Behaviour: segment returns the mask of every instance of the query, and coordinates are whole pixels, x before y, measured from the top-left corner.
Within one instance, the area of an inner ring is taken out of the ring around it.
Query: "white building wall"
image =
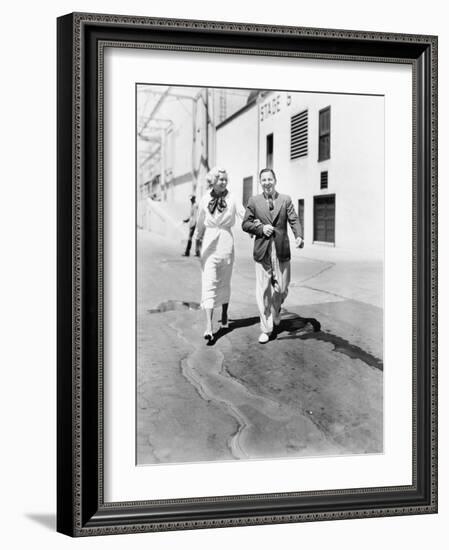
[[[385,195],[384,152],[384,97],[354,96],[341,96],[334,109],[335,132],[330,135],[335,143],[333,155],[331,142],[331,161],[335,161],[329,176],[335,178],[338,190],[337,205],[336,245],[339,246],[340,234],[342,247],[369,251],[376,256],[382,256],[384,247],[384,199]]]
[[[313,245],[313,212],[314,196],[335,194],[335,247],[359,250],[379,258],[383,255],[384,167],[384,106],[383,97],[326,94],[272,92],[261,100],[259,107],[261,168],[266,162],[266,135],[274,134],[273,165],[278,181],[278,190],[290,195],[297,210],[299,199],[304,199],[304,219],[305,241],[307,245]],[[308,108],[308,156],[290,161],[290,117]],[[319,110],[331,105],[331,152],[329,160],[318,162],[318,132]],[[320,190],[320,171],[328,171],[329,182],[327,189]]]
[[[192,117],[193,109],[193,101],[188,99],[177,99],[173,97],[167,97],[157,113],[156,117],[173,121],[173,129],[167,140],[165,155],[165,166],[167,174],[169,178],[167,182],[167,202],[173,204],[173,208],[177,209],[180,205],[185,204],[188,211],[189,200],[188,198],[192,191],[192,179],[190,178],[180,184],[175,184],[177,178],[190,174],[192,170],[192,147],[193,125]],[[177,88],[173,88],[170,92],[185,94],[185,90]]]
[[[217,165],[227,170],[229,179],[228,188],[237,198],[241,202],[243,198],[243,179],[253,176],[253,194],[257,194],[258,182],[258,135],[257,110],[253,105],[230,121],[217,129],[216,138],[216,151]],[[248,242],[248,235],[237,226],[234,231],[234,237],[237,245]]]
[[[217,165],[226,169],[228,173],[229,179],[228,187],[237,197],[241,201],[243,197],[243,179],[247,177],[253,177],[253,192],[256,193],[257,187],[258,150],[257,127],[257,110],[253,107],[248,109],[228,123],[218,128],[217,133],[217,145],[216,149],[217,159]]]

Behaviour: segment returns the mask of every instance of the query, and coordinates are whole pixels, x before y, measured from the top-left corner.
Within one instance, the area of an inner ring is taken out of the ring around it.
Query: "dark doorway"
[[[304,199],[299,199],[298,202],[298,215],[299,219],[302,229],[303,233],[302,236],[304,240],[305,236],[304,217]]]
[[[335,195],[326,195],[322,196],[314,196],[314,241],[330,243],[335,243]]]
[[[253,194],[253,177],[251,176],[243,179],[243,192],[242,203],[244,207],[246,207],[249,199]]]
[[[273,134],[269,134],[266,138],[266,167],[269,168],[273,168],[273,159],[274,139]]]

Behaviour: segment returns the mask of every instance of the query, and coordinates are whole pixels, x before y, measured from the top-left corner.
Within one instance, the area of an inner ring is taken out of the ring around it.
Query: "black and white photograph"
[[[258,2],[194,0],[60,2],[7,4],[3,33],[1,106],[4,152],[2,166],[2,364],[5,375],[2,398],[2,546],[7,550],[118,550],[246,550],[301,549],[388,550],[396,540],[405,550],[444,549],[449,519],[449,398],[448,352],[444,337],[449,331],[449,262],[444,235],[448,234],[449,172],[443,153],[448,150],[449,36],[446,2],[398,4],[385,0],[368,5],[353,0],[294,3],[284,0]]]
[[[142,82],[136,84],[136,238],[136,465],[147,465],[380,454],[384,452],[384,381],[383,377],[384,283],[384,216],[385,158],[384,95],[378,94],[333,93],[307,90],[246,89],[191,86]]]

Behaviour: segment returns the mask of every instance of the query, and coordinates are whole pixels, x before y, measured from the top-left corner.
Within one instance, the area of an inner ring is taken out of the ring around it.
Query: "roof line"
[[[256,104],[257,100],[257,97],[253,99],[240,109],[234,113],[226,119],[218,124],[215,129],[218,130],[230,122],[235,118],[239,116]]]

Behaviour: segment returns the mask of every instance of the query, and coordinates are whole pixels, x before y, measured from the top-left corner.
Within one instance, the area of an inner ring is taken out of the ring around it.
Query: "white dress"
[[[199,203],[197,223],[194,237],[202,239],[201,257],[202,277],[202,287],[201,308],[210,309],[229,303],[231,278],[234,260],[234,242],[231,228],[235,225],[236,217],[241,220],[244,214],[244,210],[229,191],[225,198],[227,207],[221,212],[216,209],[212,215],[208,209],[208,205],[212,198],[209,191],[202,198]]]

